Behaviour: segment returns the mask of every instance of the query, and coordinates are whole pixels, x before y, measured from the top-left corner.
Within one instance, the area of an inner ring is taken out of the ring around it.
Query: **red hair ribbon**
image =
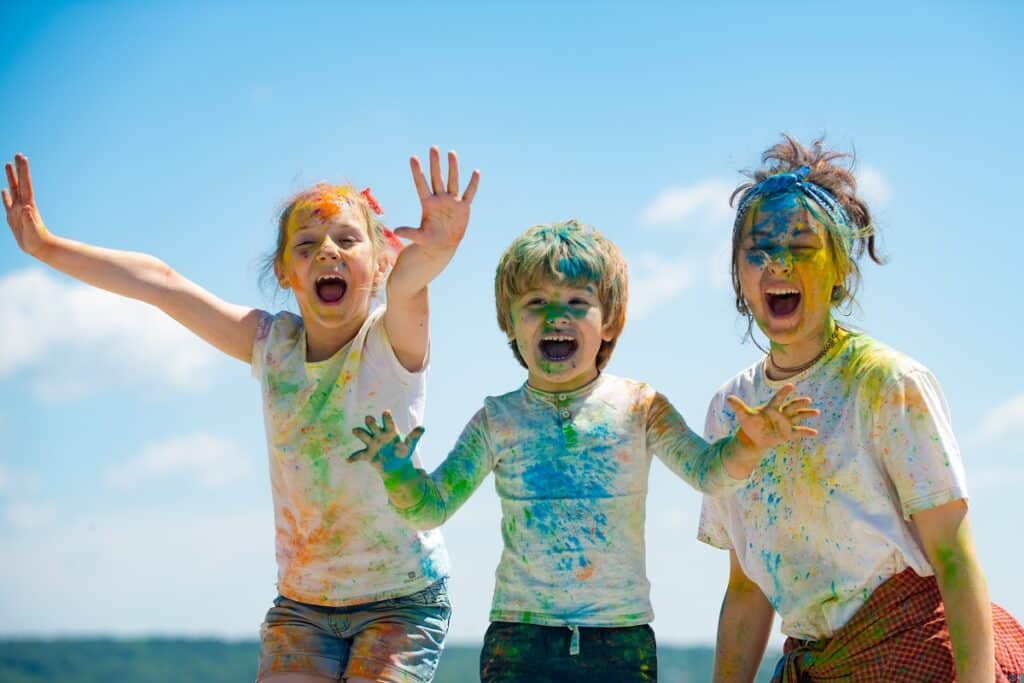
[[[390,228],[383,227],[383,233],[386,241],[389,247],[396,256],[404,248],[404,244],[400,240]]]
[[[383,211],[380,205],[371,193],[371,187],[367,187],[359,193],[367,202],[373,212],[378,215],[382,215]]]

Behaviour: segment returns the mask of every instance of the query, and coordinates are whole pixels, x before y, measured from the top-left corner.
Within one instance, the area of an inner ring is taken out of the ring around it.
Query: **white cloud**
[[[693,285],[696,280],[697,269],[687,257],[673,261],[652,253],[643,253],[629,265],[630,279],[629,314],[632,319],[641,319],[658,307],[676,298]]]
[[[57,518],[57,507],[51,503],[43,502],[21,502],[9,503],[4,510],[4,519],[12,526],[21,530],[31,530],[47,526]]]
[[[204,386],[212,368],[221,360],[220,354],[160,311],[148,305],[81,284],[63,282],[46,272],[33,268],[10,273],[0,278],[0,320],[4,321],[6,333],[0,336],[0,379],[23,371],[28,373],[37,396],[45,400],[56,401],[78,398],[114,387],[164,387],[186,389]]]
[[[858,186],[858,194],[863,197],[869,206],[873,207],[882,205],[888,202],[891,197],[891,189],[887,179],[878,168],[868,165],[863,165],[858,168],[855,174]]]
[[[1018,442],[1024,439],[1024,393],[1010,399],[990,411],[983,420],[981,427],[975,437],[979,442],[988,443],[1009,439]]]
[[[678,223],[685,222],[703,228],[730,224],[733,212],[728,203],[729,197],[736,184],[720,179],[707,179],[692,185],[666,188],[660,192],[650,205],[644,209],[642,216],[645,221],[655,224]]]
[[[169,635],[255,637],[265,612],[276,593],[273,549],[274,527],[269,499],[265,507],[202,513],[174,507],[124,511],[97,517],[85,511],[61,525],[53,525],[43,532],[0,530],[6,560],[0,564],[0,604],[4,605],[4,619],[0,621],[0,634],[37,635],[104,633],[112,636]]]
[[[32,493],[38,490],[40,482],[38,474],[24,470],[12,468],[0,462],[0,495],[7,495]]]
[[[145,448],[140,456],[121,464],[110,467],[105,474],[105,482],[116,488],[130,488],[157,480],[185,477],[191,479],[200,486],[208,489],[219,488],[247,476],[249,464],[240,447],[230,440],[202,433],[197,433],[153,444]]]

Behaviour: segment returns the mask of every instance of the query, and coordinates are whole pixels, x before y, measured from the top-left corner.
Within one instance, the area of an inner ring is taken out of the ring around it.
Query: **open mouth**
[[[541,340],[539,344],[539,349],[541,354],[545,360],[553,362],[560,362],[565,361],[572,357],[576,352],[578,348],[578,343],[573,337],[566,335],[545,335]]]
[[[337,275],[326,275],[319,277],[316,281],[315,286],[318,297],[322,302],[330,304],[339,302],[344,296],[347,290],[347,283],[344,279]]]
[[[794,312],[797,308],[801,300],[801,295],[796,289],[790,288],[777,288],[765,292],[767,305],[772,314],[777,317],[784,317]]]

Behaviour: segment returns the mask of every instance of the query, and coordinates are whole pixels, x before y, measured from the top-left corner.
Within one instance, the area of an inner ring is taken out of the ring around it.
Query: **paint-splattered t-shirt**
[[[936,378],[920,363],[862,334],[852,332],[813,367],[786,381],[795,383],[795,394],[809,396],[822,415],[814,423],[819,436],[784,444],[770,451],[742,488],[729,495],[704,500],[698,538],[714,546],[735,550],[745,574],[759,586],[783,620],[782,632],[800,639],[827,638],[846,623],[880,584],[909,566],[924,577],[934,573],[908,522],[912,514],[966,497],[964,469],[944,398]],[[764,403],[783,383],[766,379],[762,361],[736,376],[717,393],[710,404],[706,427],[708,439],[729,432],[737,422],[724,397],[733,392],[751,405]]]
[[[727,474],[721,458],[721,443],[710,445],[688,427],[677,411],[647,384],[604,374],[583,388],[555,395],[525,386],[511,393],[490,398],[465,428],[453,451],[436,471],[415,481],[423,497],[401,513],[423,529],[441,525],[471,494],[492,470],[502,509],[501,530],[504,546],[497,575],[490,620],[573,626],[629,626],[647,623],[653,619],[645,566],[644,521],[651,455],[657,455],[671,470],[702,491],[721,491],[742,484]],[[397,475],[391,485],[409,485],[408,475]]]
[[[421,423],[425,393],[425,371],[409,373],[394,355],[383,324],[383,308],[372,313],[352,341],[327,360],[307,363],[305,333],[302,318],[287,312],[262,317],[253,349],[252,372],[261,380],[275,514],[278,590],[286,597],[303,603],[336,606],[363,603],[415,593],[448,574],[448,560],[440,532],[415,530],[390,508],[385,490],[371,465],[347,462],[347,457],[364,445],[350,433],[369,414],[379,415],[386,409],[391,411],[397,424],[405,431]]]

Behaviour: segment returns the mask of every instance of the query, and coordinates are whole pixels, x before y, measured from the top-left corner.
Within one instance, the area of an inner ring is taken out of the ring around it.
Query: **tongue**
[[[319,285],[317,289],[320,298],[326,302],[331,303],[339,301],[344,296],[347,286],[343,283],[332,282]]]
[[[796,309],[800,300],[800,294],[787,294],[785,295],[769,295],[769,304],[773,314],[780,316],[788,315]]]

